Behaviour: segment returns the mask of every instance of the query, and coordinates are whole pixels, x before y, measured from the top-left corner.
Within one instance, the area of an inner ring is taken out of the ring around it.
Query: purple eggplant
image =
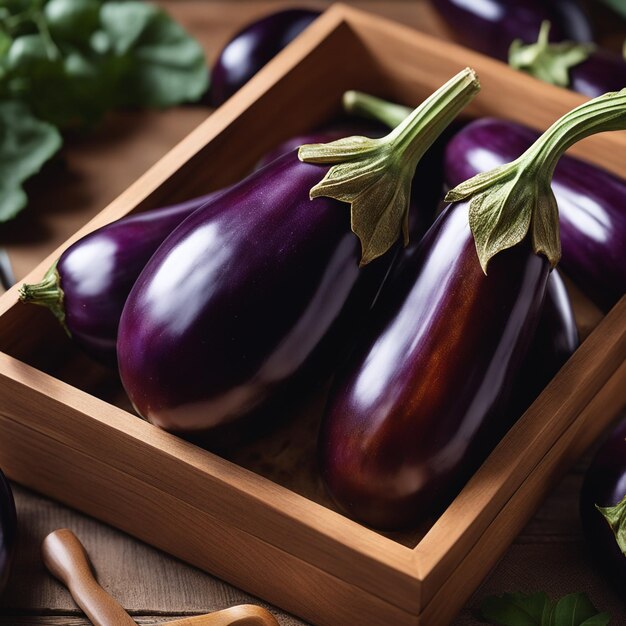
[[[359,244],[350,230],[350,213],[334,200],[323,198],[309,200],[309,190],[325,175],[327,167],[300,162],[295,151],[269,164],[226,192],[218,201],[228,209],[217,209],[212,202],[186,220],[155,253],[132,289],[121,318],[118,344],[119,370],[125,388],[138,413],[167,430],[191,433],[217,427],[252,412],[273,396],[312,361],[329,359],[316,353],[334,353],[341,337],[360,315],[369,310],[386,270],[386,260],[359,270]]]
[[[623,419],[607,438],[596,454],[586,474],[580,498],[580,512],[584,533],[593,557],[596,561],[600,570],[613,584],[621,594],[626,594],[626,538],[624,534],[626,527],[626,507],[624,503],[626,496],[626,419]],[[606,512],[615,527],[621,529],[621,547],[607,517],[597,507],[613,508],[612,512]]]
[[[626,87],[626,61],[622,56],[597,47],[584,62],[571,68],[569,73],[570,77],[570,89],[593,98],[607,92],[616,91]]]
[[[177,205],[129,216],[105,226],[85,236],[69,247],[49,270],[41,283],[21,286],[20,293],[21,301],[48,307],[61,323],[73,340],[92,356],[106,364],[115,365],[117,361],[116,346],[118,324],[125,301],[134,283],[147,262],[167,236],[188,216],[221,192],[215,192]]]
[[[556,269],[550,273],[538,326],[527,356],[514,385],[510,414],[514,420],[525,412],[579,346],[579,336],[571,303],[565,286]]]
[[[65,251],[39,284],[21,286],[20,295],[21,301],[47,306],[60,321],[68,333],[79,346],[96,359],[108,365],[117,366],[116,340],[119,321],[126,298],[144,266],[159,246],[176,227],[196,210],[221,193],[214,192],[173,206],[157,209],[120,219],[89,234],[73,244]],[[354,133],[364,125],[346,125],[339,131],[323,129],[317,132],[295,138],[278,146],[264,160],[269,161],[292,150],[291,144],[295,141],[297,146],[307,142],[313,143],[329,141]]]
[[[432,3],[463,44],[489,55],[503,60],[507,59],[510,46],[514,40],[519,39],[526,43],[535,42],[543,20],[549,20],[553,25],[551,36],[552,41],[570,40],[587,42],[593,40],[589,23],[577,0],[554,0],[550,2],[539,0],[432,0]]]
[[[7,480],[0,470],[0,595],[1,595],[7,583],[13,558],[16,543],[17,525],[16,510],[11,488]]]
[[[407,231],[411,179],[422,154],[480,88],[473,70],[465,69],[421,105],[394,131],[381,140],[355,136],[335,143],[306,146],[269,163],[196,212],[171,234],[148,262],[129,295],[119,324],[118,363],[123,385],[138,413],[167,430],[195,435],[263,414],[298,381],[326,377],[376,297],[393,255],[386,254]]]
[[[308,9],[287,9],[269,15],[247,26],[233,37],[221,51],[213,67],[211,77],[210,99],[213,106],[219,106],[229,98],[277,54],[305,29],[321,13]]]
[[[565,156],[560,160],[554,175],[552,185],[559,206],[562,253],[560,267],[603,309],[608,311],[626,291],[626,182],[593,165]],[[537,135],[531,130],[508,121],[486,118],[470,123],[451,140],[446,150],[445,173],[448,185],[453,186],[474,175],[515,159],[537,139]]]
[[[626,60],[621,56],[600,48],[592,44],[567,41],[551,43],[549,39],[550,23],[546,21],[541,26],[537,41],[532,43],[516,40],[511,46],[508,57],[509,63],[512,67],[526,72],[545,82],[568,88],[593,98],[608,92],[618,91],[626,86]]]
[[[550,185],[556,163],[567,148],[589,134],[626,127],[626,90],[587,102],[558,120],[519,159],[468,179],[448,192],[445,200],[451,202],[423,238],[410,261],[400,266],[401,276],[389,279],[393,292],[382,291],[375,317],[346,366],[339,371],[322,422],[319,452],[321,471],[333,499],[350,515],[372,526],[387,529],[409,527],[435,512],[467,478],[505,430],[512,387],[530,347],[542,307],[550,267],[558,264],[560,249],[557,206]],[[378,118],[391,122],[390,112],[399,111],[378,101],[365,108],[378,111]]]
[[[376,528],[394,529],[412,526],[449,497],[475,467],[502,409],[507,405],[514,380],[527,351],[539,318],[549,267],[546,259],[533,254],[528,246],[517,246],[494,258],[487,277],[480,267],[468,221],[467,202],[448,206],[422,240],[410,262],[402,266],[402,275],[389,280],[394,293],[382,292],[385,306],[379,309],[359,347],[337,377],[325,414],[320,437],[320,463],[322,475],[335,501],[351,516]]]

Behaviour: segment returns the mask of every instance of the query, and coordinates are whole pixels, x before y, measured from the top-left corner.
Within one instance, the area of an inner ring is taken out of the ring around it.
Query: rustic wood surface
[[[28,625],[81,626],[88,623],[79,613],[67,592],[43,569],[38,548],[45,534],[59,527],[71,527],[84,542],[95,563],[101,584],[130,611],[139,624],[158,624],[184,615],[204,613],[235,604],[253,602],[267,606],[253,597],[99,523],[16,486],[21,533],[15,571],[0,612],[0,625],[24,626]],[[70,141],[64,152],[64,160],[51,165],[33,188],[31,206],[20,218],[0,232],[0,243],[9,250],[17,276],[22,276],[114,198],[211,112],[207,107],[193,106],[165,112],[117,114],[111,117],[94,138]],[[458,626],[478,623],[474,612],[484,595],[507,592],[544,590],[554,597],[577,591],[587,591],[597,606],[613,615],[615,624],[626,623],[626,604],[610,591],[594,571],[583,543],[577,509],[577,500],[586,460],[572,470],[543,506],[454,623]],[[211,60],[233,31],[248,21],[286,4],[281,1],[221,1],[182,0],[162,2],[171,13],[202,41]],[[442,25],[422,1],[354,1],[350,3],[429,32],[444,33]],[[271,609],[284,626],[304,623],[282,612]],[[328,3],[320,0],[297,3],[321,8]]]

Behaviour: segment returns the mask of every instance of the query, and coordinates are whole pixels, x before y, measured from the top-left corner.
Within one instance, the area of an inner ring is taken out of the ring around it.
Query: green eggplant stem
[[[302,145],[297,155],[304,162],[333,164],[324,177],[310,192],[311,198],[325,196],[351,204],[351,228],[362,244],[361,266],[386,253],[402,235],[406,246],[408,242],[408,214],[412,179],[418,162],[435,140],[459,113],[478,93],[480,85],[474,71],[467,67],[438,90],[413,111],[385,137],[377,139],[362,137],[350,137],[326,144]]]
[[[20,301],[24,303],[30,303],[48,308],[59,321],[68,335],[70,334],[65,321],[64,294],[60,284],[60,277],[57,269],[57,265],[55,262],[46,273],[41,282],[34,284],[28,284],[24,283],[19,289],[18,293]]]
[[[589,101],[570,111],[554,123],[526,152],[512,162],[476,176],[449,191],[445,201],[452,202],[470,200],[469,219],[481,265],[486,274],[488,261],[498,253],[519,243],[530,233],[532,246],[535,253],[545,255],[553,267],[558,263],[561,254],[558,209],[551,185],[554,170],[560,158],[567,149],[579,141],[596,133],[626,129],[626,88],[618,92],[609,93]]]
[[[550,186],[554,170],[560,158],[569,147],[588,136],[602,132],[626,129],[626,88],[618,92],[608,93],[585,103],[567,113],[553,124],[530,148],[515,161],[478,175],[450,190],[446,196],[446,202],[470,201],[469,219],[480,263],[485,273],[491,258],[500,252],[519,243],[530,233],[533,249],[536,253],[545,255],[553,267],[558,263],[561,253],[557,204]],[[359,92],[351,92],[343,100],[349,111],[372,118],[392,126],[409,113],[409,109]]]

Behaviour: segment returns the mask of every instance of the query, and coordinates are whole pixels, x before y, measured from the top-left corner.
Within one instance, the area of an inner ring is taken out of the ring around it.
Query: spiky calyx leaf
[[[560,259],[560,245],[558,211],[557,204],[550,186],[554,170],[560,157],[571,145],[590,135],[605,131],[626,129],[626,89],[598,97],[572,110],[554,124],[523,154],[511,163],[477,175],[449,191],[445,198],[447,202],[470,200],[469,219],[481,267],[486,273],[489,260],[498,253],[519,243],[530,233],[532,247],[536,253],[545,255],[554,267]]]
[[[568,41],[557,43],[549,43],[550,21],[543,21],[537,42],[532,44],[524,44],[520,39],[513,41],[509,50],[509,65],[515,69],[523,71],[543,81],[562,87],[570,87],[570,70],[588,59],[595,49],[594,44]]]
[[[299,157],[304,162],[334,164],[320,182],[310,190],[311,199],[323,195],[351,204],[351,228],[361,241],[362,251],[361,265],[365,265],[388,251],[403,233],[404,243],[408,243],[408,217],[411,182],[418,162],[439,135],[479,91],[480,86],[474,70],[466,68],[427,99],[384,138],[349,137],[327,144],[313,144],[300,146]]]
[[[612,507],[596,507],[604,517],[614,533],[617,543],[624,556],[626,557],[626,495],[619,503]]]

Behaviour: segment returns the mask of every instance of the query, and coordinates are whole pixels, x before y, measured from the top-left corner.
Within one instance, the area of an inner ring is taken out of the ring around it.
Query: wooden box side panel
[[[626,406],[626,362],[619,368],[540,462],[485,530],[458,567],[442,581],[436,593],[421,615],[422,623],[430,626],[447,625],[465,604],[475,589],[504,554],[514,539],[521,531],[554,485],[566,471],[606,429],[612,417]]]
[[[419,609],[419,582],[415,577],[411,550],[295,493],[163,431],[122,410],[91,397],[0,353],[0,414],[17,425],[21,423],[45,437],[51,452],[62,446],[92,459],[101,459],[115,471],[142,483],[146,489],[157,489],[199,509],[208,517],[254,536],[372,593],[400,606],[409,598],[406,610],[417,613]],[[46,479],[46,474],[36,472],[28,485],[44,493],[50,493],[55,484]],[[89,484],[98,478],[87,463],[81,470],[81,480]],[[98,517],[101,511],[93,511],[77,497],[70,504]],[[0,464],[4,462],[11,446],[0,446]],[[132,519],[128,523],[137,523],[133,533],[139,537],[146,529]],[[6,463],[8,476],[23,481],[12,473],[12,466]],[[109,505],[114,508],[119,503],[113,498]]]
[[[548,454],[555,454],[555,450],[562,450],[564,455],[570,453],[561,441],[568,429],[579,426],[584,419],[580,414],[622,365],[626,357],[626,297],[624,297],[593,333],[581,346],[525,414],[513,427],[415,549],[416,559],[421,578],[424,582],[423,600],[426,604],[444,583],[455,566],[479,540],[487,526],[506,502]],[[626,403],[626,385],[611,384],[606,393],[614,395],[605,402],[612,401],[615,410],[596,415],[593,431],[599,433],[611,423],[617,409]],[[528,516],[533,510],[519,510],[521,517]]]
[[[60,443],[51,447],[48,436],[0,413],[0,440],[10,440],[12,445],[1,450],[0,461],[18,482],[38,490],[44,483],[46,494],[68,505],[83,511],[183,560],[198,567],[320,626],[352,626],[356,623],[385,626],[391,623],[400,626],[417,626],[418,618],[393,604],[313,565],[311,559],[303,560],[229,524],[217,520],[191,503],[116,469],[107,463]]]

